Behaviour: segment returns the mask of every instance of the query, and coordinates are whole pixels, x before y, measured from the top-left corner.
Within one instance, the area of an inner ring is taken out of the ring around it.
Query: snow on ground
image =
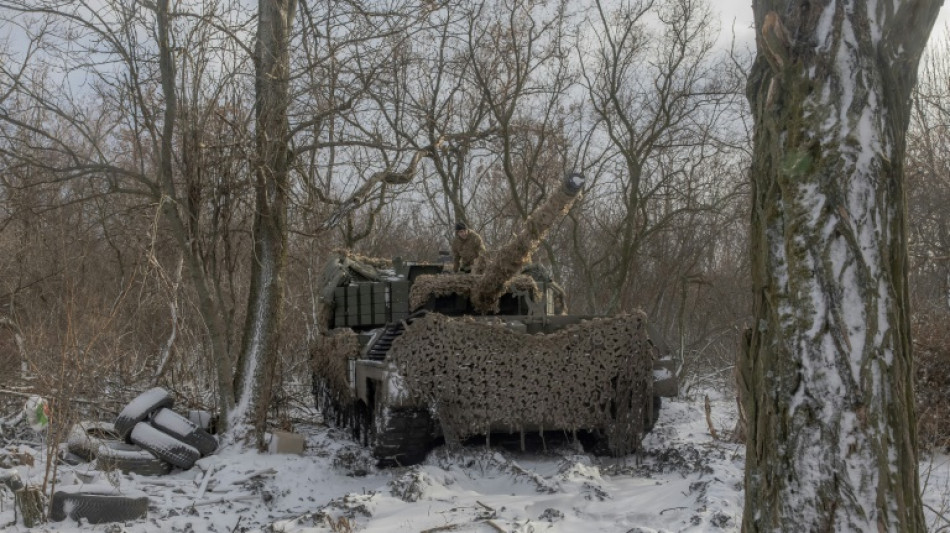
[[[677,532],[738,531],[741,517],[744,447],[710,437],[701,396],[693,400],[665,400],[657,428],[645,439],[643,454],[617,459],[590,456],[565,443],[542,452],[528,453],[476,446],[454,451],[436,449],[421,466],[378,471],[365,451],[347,438],[346,432],[315,425],[295,428],[308,436],[305,456],[261,454],[231,445],[200,461],[195,468],[158,477],[100,473],[87,465],[61,467],[60,485],[112,483],[124,491],[142,490],[152,498],[147,519],[129,523],[93,525],[64,522],[47,524],[28,531],[58,532],[238,532],[267,531],[291,533],[356,532],[592,532]],[[944,456],[923,462],[921,476],[930,523],[938,524],[937,512],[950,506],[950,460]],[[712,400],[713,424],[720,435],[733,426],[735,414],[732,398]],[[11,533],[29,530],[13,524],[13,501],[8,490],[0,490],[0,530]],[[33,483],[43,480],[43,464],[38,457],[35,468],[19,467],[21,476]]]

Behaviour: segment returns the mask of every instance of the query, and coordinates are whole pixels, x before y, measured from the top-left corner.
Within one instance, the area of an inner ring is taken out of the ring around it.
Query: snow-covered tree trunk
[[[919,495],[908,300],[903,162],[906,130],[918,62],[940,6],[940,0],[816,1],[754,0],[758,55],[747,89],[756,124],[753,167],[752,257],[755,323],[740,371],[748,428],[743,531],[925,531]]]
[[[268,405],[270,401],[278,355],[287,235],[286,230],[287,193],[290,162],[288,110],[289,104],[290,34],[296,9],[296,0],[260,0],[257,39],[255,54],[256,82],[256,126],[257,166],[255,170],[256,192],[256,209],[254,221],[254,252],[244,340],[238,368],[237,387],[240,397],[230,418],[233,426],[247,421],[254,424],[258,445],[262,446]]]

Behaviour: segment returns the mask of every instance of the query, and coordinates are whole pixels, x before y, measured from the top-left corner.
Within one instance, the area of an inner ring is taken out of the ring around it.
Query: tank
[[[423,262],[372,259],[339,250],[323,271],[318,321],[324,332],[310,347],[315,399],[328,425],[351,427],[354,438],[371,449],[381,467],[420,463],[436,443],[457,446],[475,437],[518,439],[523,449],[526,437],[556,431],[579,440],[595,452],[617,456],[634,453],[658,417],[661,398],[676,396],[677,386],[673,363],[640,311],[613,316],[569,315],[563,289],[531,258],[549,230],[568,212],[583,190],[584,177],[575,173],[567,175],[558,191],[533,212],[519,232],[502,247],[479,258],[471,273],[451,273],[447,261]]]

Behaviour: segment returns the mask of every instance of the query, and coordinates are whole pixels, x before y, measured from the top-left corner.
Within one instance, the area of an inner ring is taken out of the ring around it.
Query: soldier
[[[455,237],[452,242],[451,248],[454,259],[454,272],[470,272],[479,256],[485,252],[485,248],[482,238],[476,232],[472,230],[463,222],[457,222],[455,225]]]

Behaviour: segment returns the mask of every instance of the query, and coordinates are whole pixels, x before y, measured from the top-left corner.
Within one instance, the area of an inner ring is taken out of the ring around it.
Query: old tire
[[[217,440],[208,432],[200,428],[190,420],[167,408],[163,408],[154,413],[149,421],[152,426],[182,442],[189,445],[198,450],[201,456],[205,456],[214,452],[218,446]]]
[[[136,445],[130,444],[123,441],[103,441],[97,452],[97,469],[106,471],[116,469],[126,474],[131,473],[147,476],[164,475],[170,473],[172,465],[158,458],[151,453]]]
[[[141,394],[130,402],[118,415],[114,425],[121,438],[129,442],[130,435],[134,427],[159,409],[172,407],[174,402],[168,391],[160,387],[156,387]]]
[[[182,469],[190,469],[200,457],[199,451],[193,447],[175,438],[144,422],[140,422],[134,427],[129,436],[130,440],[153,454],[160,459]]]
[[[86,421],[75,424],[71,429],[67,439],[67,448],[69,452],[82,458],[87,461],[91,461],[96,458],[99,448],[107,441],[112,441],[119,440],[120,437],[113,423]]]
[[[382,417],[379,409],[374,413],[375,419],[373,426],[373,432],[368,436],[371,443],[373,455],[377,459],[379,467],[410,466],[424,461],[433,443],[433,422],[427,408],[389,408],[386,416]]]
[[[76,520],[84,519],[91,524],[97,524],[113,522],[125,522],[143,518],[147,515],[149,499],[142,491],[130,491],[120,494],[111,485],[81,485],[60,488],[53,493],[50,510],[50,519],[54,521],[62,521],[69,517]]]

